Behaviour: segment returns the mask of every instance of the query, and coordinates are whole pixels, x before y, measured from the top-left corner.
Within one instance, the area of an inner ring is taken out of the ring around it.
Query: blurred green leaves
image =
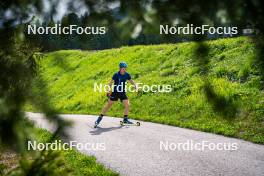
[[[23,110],[24,104],[29,101],[40,111],[44,113],[48,119],[53,121],[58,127],[54,135],[64,135],[64,128],[67,124],[58,117],[56,110],[52,108],[49,98],[46,93],[47,87],[38,73],[38,69],[39,49],[32,43],[26,40],[23,33],[25,25],[32,19],[33,15],[48,16],[52,18],[55,13],[59,1],[45,1],[51,5],[47,13],[44,9],[42,1],[36,0],[12,0],[10,1],[1,1],[0,6],[0,110],[0,144],[4,143],[12,146],[22,153],[24,152],[23,142],[28,139],[29,133],[28,129],[30,125],[26,125],[26,120]],[[252,36],[253,41],[257,50],[255,59],[256,65],[260,71],[261,80],[261,84],[260,88],[263,89],[264,81],[264,44],[263,40],[264,24],[264,1],[258,0],[246,0],[234,1],[224,0],[220,1],[216,0],[208,1],[202,0],[192,0],[188,1],[178,0],[144,0],[136,1],[132,0],[108,1],[100,0],[98,1],[88,0],[83,1],[89,11],[87,18],[89,22],[99,24],[106,25],[119,28],[119,36],[123,39],[130,37],[136,37],[142,34],[155,32],[160,24],[173,24],[177,22],[180,24],[191,24],[200,25],[205,23],[209,23],[215,25],[229,25],[238,26],[240,29],[248,27],[259,30],[259,34]],[[191,36],[197,41],[197,48],[193,51],[194,55],[193,58],[202,73],[201,77],[204,81],[204,89],[210,103],[214,106],[216,111],[223,112],[225,116],[236,115],[229,109],[237,109],[233,106],[232,102],[217,94],[207,77],[210,58],[208,54],[208,47],[202,43],[204,36]],[[57,158],[57,155],[47,155],[43,154],[32,165],[28,166],[21,164],[22,168],[29,171],[28,175],[41,171],[43,167],[50,167],[48,163],[54,161],[50,158]],[[115,18],[112,14],[112,7],[114,3],[124,17],[123,19]],[[67,9],[74,11],[79,11],[73,7],[76,1],[72,1],[67,4]],[[163,74],[171,74],[169,71]],[[247,75],[246,70],[243,74]],[[47,174],[46,170],[43,174]]]

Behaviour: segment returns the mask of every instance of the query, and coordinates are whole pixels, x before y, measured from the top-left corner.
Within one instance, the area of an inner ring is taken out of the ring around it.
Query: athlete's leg
[[[123,122],[127,124],[132,124],[134,123],[128,120],[129,109],[130,103],[129,105],[129,101],[130,100],[126,99],[122,101],[124,105],[124,117]]]
[[[112,105],[114,101],[113,101],[109,99],[107,103],[102,110],[102,111],[95,123],[95,127],[97,127],[98,123],[99,124],[103,117],[108,111]]]
[[[113,101],[109,99],[107,103],[103,108],[101,114],[104,115],[106,114],[111,107],[114,102],[115,101]]]
[[[124,105],[124,117],[127,116],[128,116],[129,112],[129,106],[130,108],[129,100],[127,99],[122,101]]]

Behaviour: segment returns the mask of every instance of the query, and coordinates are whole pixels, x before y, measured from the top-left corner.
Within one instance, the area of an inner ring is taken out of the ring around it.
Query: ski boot
[[[104,117],[99,116],[97,120],[95,122],[94,128],[98,128],[97,127],[102,119]]]

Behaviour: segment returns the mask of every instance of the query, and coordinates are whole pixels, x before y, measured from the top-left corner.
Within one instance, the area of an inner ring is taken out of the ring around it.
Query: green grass
[[[87,175],[104,176],[117,176],[118,174],[106,168],[102,165],[96,162],[96,158],[92,156],[88,156],[77,151],[78,150],[72,149],[74,150],[60,150],[59,153],[61,158],[60,159],[64,161],[65,166],[63,167],[68,168],[69,168],[70,174],[70,175],[79,176]],[[51,133],[46,130],[37,128],[39,129],[35,129],[38,142],[48,142],[51,136]]]
[[[176,44],[169,44],[142,46],[124,47],[117,49],[98,51],[63,50],[45,54],[40,64],[41,74],[48,85],[52,104],[63,113],[99,114],[102,107],[107,101],[105,93],[93,92],[93,86],[94,82],[107,84],[111,78],[114,72],[118,71],[118,63],[125,60],[128,64],[128,71],[132,76],[135,81],[150,85],[155,84],[161,85],[166,84],[172,85],[173,91],[169,93],[153,93],[149,92],[138,95],[135,93],[128,93],[131,104],[130,118],[183,127],[240,138],[258,143],[264,143],[264,94],[261,88],[260,74],[258,66],[254,59],[255,55],[254,46],[251,40],[245,37],[223,39],[205,42],[209,47],[208,80],[219,97],[215,103],[210,103],[206,97],[204,91],[204,77],[193,52],[197,45],[192,42]],[[215,109],[223,99],[228,103],[224,105],[233,104],[224,109],[228,111],[233,108],[237,108],[236,114],[221,113]],[[108,115],[121,117],[123,110],[122,104],[118,103],[113,106]],[[28,110],[32,109],[28,106]]]
[[[75,149],[70,150],[54,150],[50,151],[48,155],[46,150],[44,155],[41,155],[43,161],[45,156],[46,163],[42,163],[41,167],[38,174],[43,173],[45,169],[49,169],[52,174],[50,175],[67,175],[82,176],[86,175],[101,176],[118,176],[119,174],[114,172],[107,168],[106,168],[101,164],[97,163],[96,158],[92,156],[88,156],[79,152]],[[0,175],[24,175],[24,171],[26,171],[32,163],[35,157],[39,158],[40,156],[35,154],[40,154],[33,151],[29,151],[24,159],[21,159],[20,155],[14,150],[9,149],[9,147],[0,145]],[[32,139],[37,141],[40,143],[44,143],[51,142],[50,139],[52,134],[48,131],[44,129],[37,128],[33,128],[31,132]]]

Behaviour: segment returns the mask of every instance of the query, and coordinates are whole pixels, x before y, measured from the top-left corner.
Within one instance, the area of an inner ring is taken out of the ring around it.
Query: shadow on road
[[[121,126],[117,126],[119,127],[114,127],[104,128],[98,127],[92,131],[90,131],[90,134],[93,135],[101,135],[99,134],[103,133],[115,130],[120,129],[123,127]]]

